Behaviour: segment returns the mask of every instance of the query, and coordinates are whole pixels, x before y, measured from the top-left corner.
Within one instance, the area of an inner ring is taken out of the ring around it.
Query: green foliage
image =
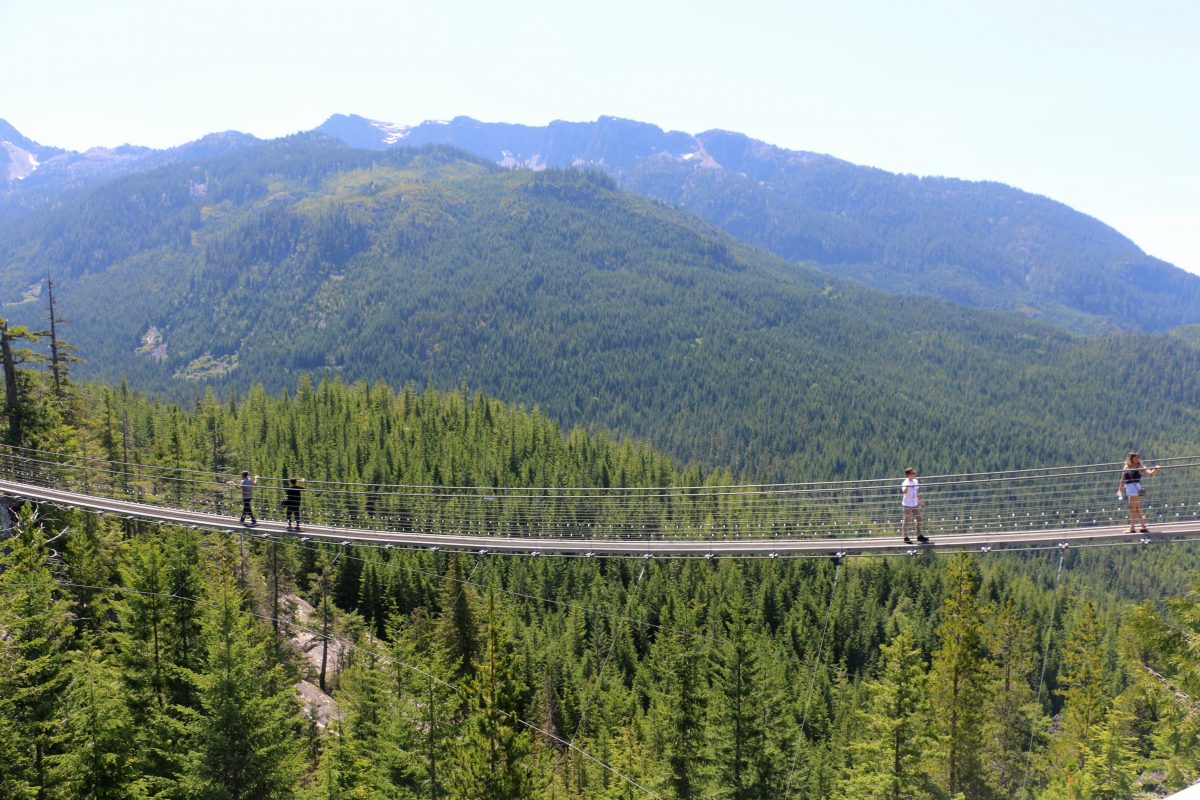
[[[880,671],[877,679],[867,684],[868,706],[856,711],[856,736],[839,785],[838,797],[866,800],[897,800],[935,796],[930,775],[925,771],[925,756],[931,743],[926,666],[911,622],[901,613],[896,620],[897,630],[890,642],[881,647]]]
[[[288,686],[274,687],[278,680],[263,680],[264,669],[269,677],[278,668],[267,660],[268,650],[241,608],[241,598],[231,575],[223,568],[216,575],[216,584],[209,592],[213,602],[205,610],[202,620],[206,661],[204,670],[198,677],[199,714],[193,729],[196,746],[185,782],[200,800],[274,800],[293,796],[300,767],[297,737],[298,707]]]
[[[1115,796],[1161,769],[1165,786],[1195,778],[1196,714],[1179,696],[1196,696],[1195,596],[1137,608],[1124,635],[1116,631],[1125,600],[1178,595],[1197,556],[1193,544],[1042,554],[883,559],[635,560],[519,558],[253,541],[44,509],[42,519],[70,560],[65,566],[41,543],[48,538],[28,517],[4,544],[0,574],[0,751],[9,753],[0,775],[6,796],[70,796],[81,783],[159,800],[242,797],[644,797],[647,789],[664,798],[972,797],[1064,797],[1084,791]],[[244,465],[264,475],[417,483],[697,485],[729,478],[677,467],[647,446],[577,430],[564,433],[543,415],[464,393],[302,380],[292,395],[205,396],[190,411],[119,388],[83,387],[93,419],[79,435],[83,451],[228,475]],[[323,732],[310,725],[306,763],[294,683],[317,672],[289,640],[292,591],[317,601],[313,628],[331,643],[326,684],[338,712]],[[150,497],[177,491],[131,475],[121,481],[131,494]],[[366,497],[338,513],[379,514],[382,499]],[[265,484],[258,495],[266,513],[281,499]]]
[[[135,746],[132,716],[122,698],[120,687],[120,671],[92,642],[84,642],[83,646],[73,653],[64,703],[64,720],[63,753],[54,759],[52,769],[56,773],[57,783],[64,796],[84,800],[124,800],[135,797],[133,789],[136,777],[134,760]]]
[[[740,238],[791,260],[818,264],[830,273],[852,277],[883,291],[927,294],[970,306],[1009,310],[1083,331],[1126,330],[1160,331],[1195,320],[1200,285],[1188,274],[1146,254],[1118,232],[1058,202],[997,183],[892,174],[812,153],[799,154],[761,145],[742,136],[718,131],[699,136],[723,170],[661,158],[646,158],[620,174],[621,186],[683,208]]]
[[[449,783],[449,796],[458,800],[512,800],[528,797],[533,786],[528,763],[531,756],[532,737],[520,722],[520,687],[514,655],[504,633],[493,594],[489,594],[483,645],[473,679],[469,684],[469,711],[463,739]]]
[[[41,233],[14,242],[9,271],[20,289],[49,262],[61,269],[61,303],[89,362],[79,372],[194,398],[202,390],[173,375],[195,363],[212,367],[211,385],[246,390],[257,380],[273,391],[294,385],[297,373],[437,386],[443,391],[465,385],[545,411],[564,425],[598,426],[654,441],[674,458],[768,480],[804,478],[819,463],[823,477],[878,475],[908,461],[936,465],[937,472],[1109,459],[1131,446],[1179,452],[1200,442],[1200,422],[1195,407],[1200,351],[1172,337],[1122,336],[1086,340],[1026,319],[974,311],[916,296],[888,296],[745,247],[690,217],[619,192],[605,176],[576,171],[504,172],[444,149],[361,153],[300,137],[245,149],[204,164],[208,192],[191,197],[192,165],[175,165],[121,181],[56,214]],[[161,336],[165,361],[134,355],[151,328]],[[1131,411],[1130,395],[1154,413]],[[117,317],[90,311],[121,308]]]
[[[987,685],[989,662],[985,647],[983,621],[978,595],[979,581],[978,565],[969,557],[957,556],[947,566],[945,578],[946,590],[941,609],[941,622],[936,630],[940,645],[933,654],[929,680],[933,730],[944,756],[934,767],[935,778],[950,796],[961,793],[974,798],[990,797],[989,778],[984,768]]]
[[[21,514],[13,535],[7,538],[0,553],[0,627],[6,632],[0,639],[0,709],[4,712],[15,738],[7,744],[19,754],[16,760],[4,766],[5,778],[18,792],[32,786],[38,797],[43,797],[51,785],[50,760],[56,746],[59,697],[69,681],[68,650],[73,634],[70,617],[70,606],[49,567],[52,554],[42,543],[47,536],[28,510]]]

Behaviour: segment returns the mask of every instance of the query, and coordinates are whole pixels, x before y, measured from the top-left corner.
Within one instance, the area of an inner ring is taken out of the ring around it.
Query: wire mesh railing
[[[301,495],[301,518],[306,523],[387,532],[565,539],[751,541],[896,536],[900,530],[900,476],[875,479],[781,484],[620,487],[474,487],[308,481]],[[1117,495],[1122,463],[1103,463],[1071,466],[921,477],[925,533],[931,536],[1067,529],[1127,524],[1128,506]],[[183,466],[122,462],[85,455],[0,447],[0,474],[7,480],[119,500],[236,517],[241,509],[240,474],[217,474]],[[1152,523],[1200,520],[1200,456],[1162,459],[1159,472],[1144,482],[1143,508]],[[285,480],[276,476],[261,476],[254,491],[254,508],[259,519],[282,520]]]

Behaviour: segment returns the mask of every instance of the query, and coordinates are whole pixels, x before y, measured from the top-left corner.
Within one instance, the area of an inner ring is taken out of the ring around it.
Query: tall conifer
[[[16,733],[19,753],[16,764],[10,765],[18,779],[35,787],[39,799],[47,797],[51,789],[48,758],[53,754],[63,689],[67,681],[67,651],[72,635],[69,605],[48,567],[49,550],[43,544],[45,533],[27,509],[20,515],[14,532],[0,549],[0,626],[5,632],[0,638],[0,692]]]
[[[487,617],[483,638],[483,644],[470,685],[469,713],[465,725],[464,738],[448,782],[452,797],[462,800],[519,800],[529,796],[534,785],[531,773],[532,759],[532,736],[519,722],[519,685],[515,675],[516,667],[493,594],[489,592]]]
[[[971,556],[953,557],[945,571],[944,582],[945,590],[937,633],[940,645],[934,653],[929,678],[934,730],[937,735],[939,762],[937,774],[945,789],[952,796],[961,792],[968,797],[982,799],[991,796],[984,767],[987,685],[989,665],[984,647],[982,610],[978,601],[979,577],[978,566]]]
[[[242,597],[228,568],[222,567],[207,595],[202,625],[207,667],[198,679],[200,712],[194,724],[195,747],[187,783],[199,800],[281,800],[293,796],[300,767],[297,733],[299,725],[297,704],[288,685],[273,694],[269,685],[278,681],[263,681],[264,669],[270,670],[264,640],[241,609]]]

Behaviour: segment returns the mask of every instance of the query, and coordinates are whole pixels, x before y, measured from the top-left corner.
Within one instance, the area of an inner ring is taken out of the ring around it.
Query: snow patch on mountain
[[[380,131],[384,136],[384,143],[390,145],[395,143],[407,137],[412,129],[408,126],[376,120],[369,120],[371,126]]]
[[[697,139],[693,139],[696,149],[689,153],[684,154],[680,159],[684,161],[693,162],[702,169],[714,169],[718,170],[723,169],[722,165],[715,160],[705,149],[703,143]]]
[[[34,172],[40,164],[36,156],[32,153],[8,141],[0,142],[0,144],[8,156],[7,180],[22,180]]]
[[[536,153],[527,158],[523,159],[519,155],[507,150],[501,150],[501,158],[495,162],[500,166],[507,169],[517,169],[522,168],[529,169],[533,171],[541,171],[546,169],[548,165],[541,153]]]

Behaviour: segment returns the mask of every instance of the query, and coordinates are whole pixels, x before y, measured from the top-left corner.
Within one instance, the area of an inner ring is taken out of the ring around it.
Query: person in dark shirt
[[[1118,489],[1118,499],[1123,492],[1128,499],[1130,518],[1129,532],[1133,533],[1140,519],[1140,532],[1145,533],[1149,532],[1145,515],[1141,506],[1141,501],[1145,492],[1141,482],[1143,474],[1151,476],[1157,473],[1159,466],[1147,468],[1142,465],[1140,454],[1134,452],[1129,454],[1125,462]]]
[[[305,485],[304,479],[294,477],[289,480],[289,484],[285,489],[284,507],[285,507],[288,530],[293,530],[293,517],[295,521],[294,530],[300,531],[300,516],[301,498]]]

